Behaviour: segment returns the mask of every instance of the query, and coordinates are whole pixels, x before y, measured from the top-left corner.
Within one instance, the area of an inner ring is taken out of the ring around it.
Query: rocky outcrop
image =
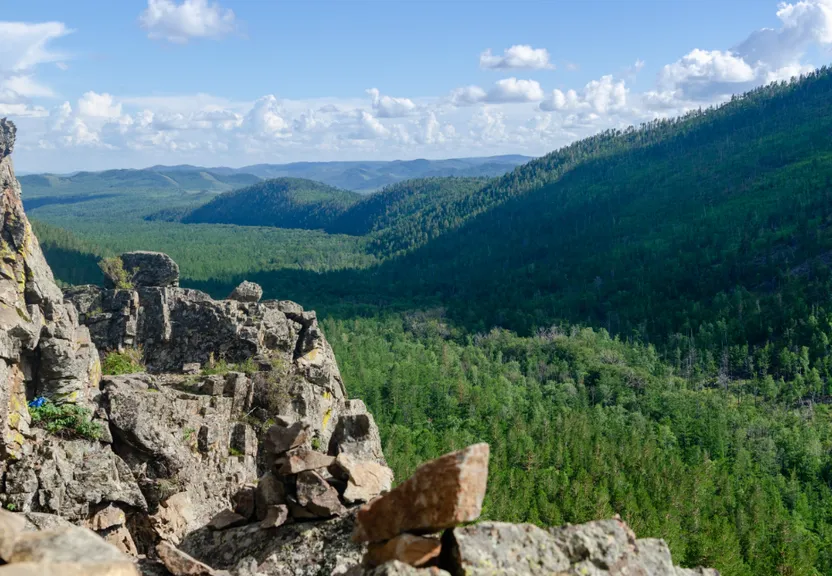
[[[143,251],[135,251],[122,254],[120,258],[131,283],[135,286],[148,287],[177,287],[179,283],[179,268],[175,261],[164,253]]]
[[[237,301],[254,303],[259,302],[263,295],[263,290],[261,286],[252,282],[244,281],[233,290],[228,299]]]
[[[28,397],[47,395],[56,401],[91,405],[97,392],[100,369],[98,355],[87,328],[79,324],[74,306],[64,301],[23,210],[20,187],[15,177],[11,158],[17,129],[3,118],[0,122],[0,435],[0,458],[5,463],[23,456],[30,447],[30,418],[26,405]]]

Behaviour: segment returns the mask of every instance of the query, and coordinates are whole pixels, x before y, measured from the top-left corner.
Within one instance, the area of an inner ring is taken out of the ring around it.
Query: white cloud
[[[469,106],[484,101],[487,95],[484,89],[477,86],[470,86],[458,88],[452,91],[450,98],[451,103],[456,106]]]
[[[362,110],[357,113],[358,126],[355,131],[349,134],[348,138],[356,140],[370,140],[380,138],[388,135],[389,131],[378,119],[368,112]]]
[[[147,7],[140,16],[140,25],[148,31],[148,36],[152,39],[160,39],[175,43],[187,43],[190,39],[199,38],[220,38],[231,33],[236,29],[235,14],[231,9],[224,9],[216,2],[209,4],[207,0],[184,0],[180,5],[171,0],[148,0]]]
[[[496,82],[494,87],[487,94],[485,101],[495,103],[524,102],[536,102],[544,99],[544,93],[539,83],[534,80],[520,80],[513,78],[502,79]]]
[[[90,90],[81,97],[78,101],[78,109],[80,114],[89,118],[95,118],[112,120],[121,117],[121,104],[116,102],[111,94],[105,93],[99,94]]]
[[[480,54],[480,67],[484,69],[497,70],[528,69],[553,69],[554,65],[550,63],[550,56],[547,50],[542,48],[536,49],[528,45],[515,45],[504,51],[503,55],[493,55],[489,48]]]
[[[626,108],[628,91],[624,81],[615,81],[612,75],[605,75],[599,80],[593,80],[586,85],[580,94],[573,90],[569,90],[565,93],[557,89],[553,90],[551,97],[540,104],[540,109],[546,111],[581,111],[590,113],[603,114],[619,112]]]
[[[416,111],[416,106],[413,101],[407,98],[392,97],[380,94],[379,89],[372,88],[365,91],[371,96],[373,109],[377,117],[392,118],[407,116]]]
[[[246,130],[253,135],[263,138],[273,138],[280,137],[286,133],[289,129],[289,124],[283,116],[284,112],[277,98],[273,95],[267,95],[257,100],[252,108],[246,116],[243,125]]]
[[[66,35],[72,32],[61,22],[49,22],[34,24],[18,22],[0,22],[0,68],[0,72],[18,72],[31,69],[41,63],[54,62],[59,62],[65,59],[64,55],[49,50],[47,45],[53,40]]]

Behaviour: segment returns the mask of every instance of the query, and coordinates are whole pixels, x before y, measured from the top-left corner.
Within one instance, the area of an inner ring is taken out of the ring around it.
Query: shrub
[[[43,428],[51,434],[64,437],[81,437],[95,440],[101,437],[103,430],[101,424],[91,421],[91,412],[86,408],[73,404],[65,404],[57,405],[49,400],[38,406],[29,408],[33,424]]]
[[[142,362],[142,353],[140,349],[126,349],[121,352],[111,352],[107,354],[102,364],[102,373],[106,375],[117,375],[144,372],[145,368]]]
[[[133,285],[129,273],[124,269],[122,259],[118,257],[108,257],[100,260],[98,264],[105,277],[111,281],[116,289],[132,289]]]

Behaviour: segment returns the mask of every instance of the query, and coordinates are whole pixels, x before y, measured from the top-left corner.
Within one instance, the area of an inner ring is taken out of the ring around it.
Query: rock
[[[244,281],[235,288],[227,299],[234,300],[241,302],[254,303],[259,302],[263,294],[263,290],[261,286],[255,283],[247,281]]]
[[[179,550],[171,544],[163,541],[156,546],[156,553],[169,572],[174,576],[216,576],[217,573],[209,566],[193,558],[187,554]]]
[[[73,526],[51,531],[31,532],[25,534],[18,539],[9,562],[13,563],[22,562],[42,562],[55,563],[60,562],[83,563],[132,563],[131,558],[121,552],[114,546],[106,542],[99,536],[89,529]]]
[[[265,529],[272,528],[281,526],[289,521],[289,511],[286,505],[280,504],[282,505],[277,505],[269,506],[263,519],[260,524],[261,529]]]
[[[255,513],[255,493],[256,487],[253,485],[244,485],[232,498],[232,503],[234,506],[234,512],[247,519],[251,519]]]
[[[614,519],[592,522],[580,525],[553,528],[548,531],[553,537],[555,542],[566,555],[572,564],[589,563],[596,567],[603,569],[608,569],[618,563],[620,559],[635,550],[635,536],[626,524],[619,520]]]
[[[17,130],[15,124],[3,118],[0,122],[0,160],[11,154],[13,150],[16,137],[16,132]]]
[[[449,576],[449,573],[436,567],[424,568],[416,568],[400,561],[394,560],[372,570],[366,572],[366,576]],[[493,573],[496,576],[496,572]]]
[[[259,478],[254,494],[255,502],[256,516],[258,520],[264,520],[272,507],[276,505],[280,505],[285,503],[285,487],[281,480],[272,472],[268,472]]]
[[[301,449],[297,451],[288,453],[276,462],[278,469],[278,473],[285,476],[300,473],[309,470],[316,470],[326,468],[336,461],[334,457],[311,450]]]
[[[289,426],[284,426],[277,424],[271,426],[267,432],[266,443],[266,450],[270,453],[277,456],[302,445],[309,439],[311,427],[307,424],[299,421],[293,423]]]
[[[138,549],[130,531],[126,528],[128,527],[121,525],[100,533],[104,540],[114,546],[123,553],[134,557],[138,556]]]
[[[564,573],[570,568],[570,560],[547,531],[530,524],[517,525],[495,522],[485,522],[471,526],[449,530],[443,537],[443,543],[453,567],[452,573],[474,576],[481,576],[499,573],[501,574],[546,575]]]
[[[188,363],[183,364],[182,369],[182,374],[193,375],[198,375],[201,371],[201,367],[200,363],[196,362]]]
[[[411,534],[403,534],[383,543],[370,544],[364,558],[364,564],[371,567],[378,566],[394,560],[400,561],[415,567],[421,567],[438,560],[442,546],[439,538],[423,537]]]
[[[263,575],[310,576],[342,574],[348,569],[360,565],[363,549],[349,540],[353,524],[353,517],[349,515],[325,521],[286,524],[277,529],[263,530],[258,523],[218,532],[199,530],[190,535],[178,548],[217,569],[233,569],[246,558],[257,559],[257,566],[251,572]]]
[[[343,453],[338,455],[331,469],[333,475],[346,479],[347,483],[343,496],[344,500],[349,504],[360,502],[367,502],[378,495],[390,491],[393,480],[393,474],[392,470],[374,461],[359,461],[347,454]]]
[[[248,519],[230,510],[224,510],[216,515],[207,525],[210,530],[223,530],[246,524]]]
[[[0,567],[0,576],[139,576],[139,572],[133,564],[121,563],[71,563],[67,562],[55,563],[46,563],[25,562]]]
[[[480,514],[487,483],[489,451],[489,444],[481,443],[446,455],[421,465],[410,478],[391,491],[363,506],[357,513],[354,536],[355,542],[376,542],[390,539],[404,532],[433,532],[476,520]]]
[[[0,560],[7,561],[11,558],[14,548],[15,543],[24,530],[26,525],[25,516],[0,509]]]
[[[383,455],[379,432],[372,415],[365,413],[344,414],[340,416],[329,442],[328,453],[333,456],[337,456],[343,453],[353,456],[359,460],[370,460],[375,461],[382,465],[387,466]]]
[[[346,508],[341,504],[337,490],[327,483],[321,475],[311,470],[300,472],[297,478],[297,500],[300,505],[313,514],[319,517],[339,516],[346,514]]]
[[[197,523],[196,514],[190,496],[187,492],[180,492],[165,499],[154,514],[150,515],[148,519],[153,530],[158,537],[175,543],[179,542],[181,537]]]
[[[131,281],[135,286],[154,287],[177,287],[179,283],[179,266],[168,255],[158,252],[137,251],[121,254],[121,259],[125,270],[131,277]]]
[[[114,527],[123,525],[126,521],[126,517],[123,510],[113,505],[109,505],[94,514],[87,524],[90,529],[97,531],[106,530]]]

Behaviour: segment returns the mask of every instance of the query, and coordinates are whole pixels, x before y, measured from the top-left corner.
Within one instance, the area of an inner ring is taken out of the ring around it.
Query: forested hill
[[[206,191],[221,192],[252,184],[261,180],[258,176],[242,173],[220,174],[202,170],[182,171],[162,173],[151,170],[137,170],[120,169],[100,172],[79,172],[69,176],[64,176],[49,174],[33,174],[19,177],[21,184],[31,196],[49,196],[73,193],[78,194],[87,194],[115,189],[119,190],[132,189],[168,189],[198,192]]]
[[[362,198],[358,193],[334,188],[319,182],[295,178],[275,178],[241,189],[225,193],[185,215],[181,220],[186,223],[209,223],[232,224],[244,226],[270,226],[284,228],[318,229],[326,227],[332,220]]]

